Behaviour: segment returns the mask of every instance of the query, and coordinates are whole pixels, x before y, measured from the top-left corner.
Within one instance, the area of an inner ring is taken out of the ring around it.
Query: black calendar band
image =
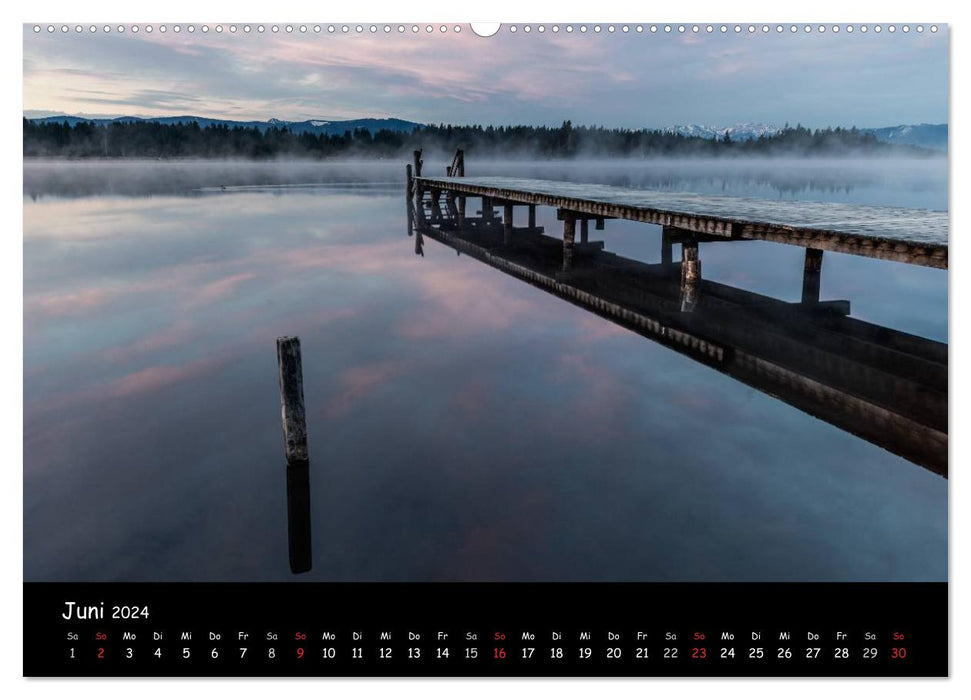
[[[25,676],[472,676],[699,676],[946,676],[948,672],[947,583],[79,583],[24,583],[24,672]]]

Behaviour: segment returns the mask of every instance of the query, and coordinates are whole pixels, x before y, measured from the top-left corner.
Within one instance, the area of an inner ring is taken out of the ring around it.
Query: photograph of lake
[[[107,33],[24,26],[23,309],[24,581],[645,582],[923,582],[948,580],[948,30],[802,36],[770,28],[652,33],[647,25],[502,30],[493,37],[421,27],[295,26],[277,33],[229,24]],[[285,455],[278,338],[298,337],[309,468],[300,482]]]

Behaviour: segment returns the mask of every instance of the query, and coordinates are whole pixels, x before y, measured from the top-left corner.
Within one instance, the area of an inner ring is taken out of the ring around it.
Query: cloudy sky
[[[127,32],[33,33],[31,25],[24,28],[24,111],[29,116],[51,113],[154,116],[194,115],[239,119],[332,119],[391,116],[422,122],[502,124],[557,124],[566,118],[578,123],[625,127],[655,127],[692,123],[723,125],[747,121],[780,124],[883,126],[906,123],[947,122],[948,39],[946,29],[936,32],[811,33],[723,34],[635,33],[502,32],[491,38],[476,37],[465,26],[463,33],[397,33],[369,35],[313,33],[229,33],[219,33]]]

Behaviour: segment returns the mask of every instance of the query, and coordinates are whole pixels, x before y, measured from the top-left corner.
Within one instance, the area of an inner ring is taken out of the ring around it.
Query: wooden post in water
[[[563,242],[563,256],[562,267],[564,271],[569,270],[572,266],[576,228],[576,220],[571,214],[566,214],[563,220],[564,239]]]
[[[681,312],[692,312],[698,301],[701,277],[701,264],[699,258],[699,241],[685,238],[682,242],[681,285]]]
[[[528,227],[532,232],[536,227],[536,205],[532,204],[528,206]]]
[[[277,341],[277,347],[282,415],[287,465],[287,493],[289,560],[292,573],[302,573],[310,570],[312,565],[309,472],[309,458],[307,444],[306,415],[304,405],[300,342],[298,337],[279,337]]]
[[[509,203],[504,204],[503,217],[503,223],[504,237],[503,242],[506,247],[512,244],[513,218],[513,205]]]
[[[599,231],[605,230],[605,219],[601,217],[596,219],[595,225],[595,229]]]
[[[588,243],[589,223],[589,219],[583,217],[580,221],[580,239],[581,243]]]
[[[822,250],[807,248],[805,254],[802,294],[802,304],[815,304],[819,302],[820,295],[821,269],[823,254]]]

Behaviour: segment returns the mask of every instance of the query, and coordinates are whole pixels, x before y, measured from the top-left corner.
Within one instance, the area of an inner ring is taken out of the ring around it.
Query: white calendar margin
[[[971,698],[971,641],[968,539],[970,518],[958,506],[969,502],[963,471],[971,465],[970,441],[960,427],[969,425],[969,369],[954,360],[968,353],[970,279],[949,277],[951,372],[951,461],[953,474],[949,482],[949,573],[951,597],[950,680],[733,680],[729,679],[481,680],[282,679],[278,680],[23,680],[22,519],[22,144],[11,137],[1,143],[5,229],[0,254],[0,303],[4,333],[0,375],[2,443],[2,517],[4,576],[1,590],[11,624],[0,626],[0,659],[4,697],[75,698],[155,698],[219,696],[262,700],[282,694],[295,698],[393,698],[397,700],[436,698],[480,700],[516,697],[590,700],[598,696],[642,698],[671,696],[725,700],[748,698],[815,700],[819,696],[914,700],[914,696]],[[229,21],[243,17],[257,20],[350,22],[429,21],[465,24],[470,20],[520,22],[799,22],[919,22],[951,25],[950,203],[952,236],[971,236],[966,207],[952,194],[966,191],[969,150],[955,117],[968,114],[967,91],[957,87],[967,79],[968,57],[971,51],[971,25],[950,1],[926,0],[920,3],[891,0],[859,9],[842,0],[817,0],[797,5],[762,0],[721,3],[708,0],[662,5],[605,0],[589,4],[537,0],[526,7],[522,0],[494,0],[478,5],[432,0],[407,3],[378,0],[336,6],[307,0],[271,5],[211,2],[201,13],[199,1],[168,0],[162,5],[114,1],[84,3],[50,0],[4,9],[2,53],[7,126],[20,119],[22,90],[23,22],[146,22]],[[949,250],[952,269],[965,270],[971,262],[970,245],[959,242]],[[954,542],[963,543],[965,556],[959,559]]]

